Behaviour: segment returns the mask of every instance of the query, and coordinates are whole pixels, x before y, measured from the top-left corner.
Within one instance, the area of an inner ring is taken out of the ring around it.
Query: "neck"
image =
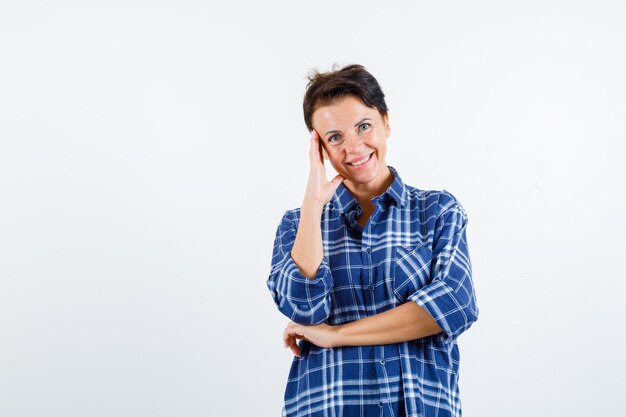
[[[344,184],[362,206],[366,207],[372,205],[371,199],[384,193],[394,180],[394,176],[390,169],[385,165],[384,167],[377,177],[372,181],[368,183],[354,183],[349,180],[344,181]]]

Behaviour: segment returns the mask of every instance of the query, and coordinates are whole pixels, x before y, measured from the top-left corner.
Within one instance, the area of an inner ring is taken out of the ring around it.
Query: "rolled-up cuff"
[[[305,324],[318,324],[326,321],[331,311],[330,292],[333,286],[333,279],[327,259],[323,257],[315,277],[311,279],[303,275],[289,253],[275,276],[276,280],[268,280],[268,286],[280,311],[296,323]]]
[[[444,281],[436,280],[412,294],[408,298],[416,303],[426,311],[437,323],[442,329],[444,333],[443,337],[449,340],[454,339],[465,326],[467,321],[463,306],[459,304],[455,294]]]

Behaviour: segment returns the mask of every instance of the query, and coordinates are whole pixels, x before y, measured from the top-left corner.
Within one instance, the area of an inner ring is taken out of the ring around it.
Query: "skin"
[[[301,208],[300,222],[291,255],[302,274],[311,279],[315,277],[323,257],[323,252],[320,221],[323,207],[331,199],[342,180],[364,210],[357,221],[364,228],[375,208],[370,199],[383,193],[389,186],[394,178],[385,161],[388,139],[391,133],[388,114],[382,117],[377,109],[368,107],[354,96],[347,96],[330,104],[318,107],[312,115],[312,129],[309,154],[310,172]],[[325,323],[310,326],[289,322],[283,333],[283,343],[285,348],[289,347],[295,355],[301,355],[297,340],[303,339],[321,347],[357,346],[387,344],[417,339],[439,333],[443,330],[428,313],[414,302],[410,301],[385,312],[341,325],[332,326]],[[338,174],[329,182],[326,175],[325,160],[329,161]],[[371,159],[358,169],[348,163],[371,154]]]
[[[323,148],[324,159],[329,161],[337,173],[345,179],[344,184],[355,197],[365,211],[362,216],[366,221],[374,209],[371,199],[383,193],[393,181],[393,175],[387,166],[385,159],[387,151],[387,140],[391,133],[388,114],[383,118],[378,110],[365,106],[359,99],[352,96],[347,96],[336,103],[318,108],[312,115],[312,122],[315,132],[321,136],[320,142]],[[346,163],[370,154],[373,153],[371,160],[364,166],[357,168]]]

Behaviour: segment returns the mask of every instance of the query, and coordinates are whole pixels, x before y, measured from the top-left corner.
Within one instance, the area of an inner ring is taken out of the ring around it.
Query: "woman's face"
[[[387,173],[385,158],[386,154],[386,141],[390,134],[390,129],[387,116],[383,119],[378,110],[365,105],[357,98],[353,96],[346,96],[335,103],[322,106],[315,110],[312,116],[312,125],[319,135],[323,143],[325,159],[329,159],[336,172],[356,185],[367,184],[375,185],[380,184]],[[365,163],[359,165],[354,163],[365,159]]]

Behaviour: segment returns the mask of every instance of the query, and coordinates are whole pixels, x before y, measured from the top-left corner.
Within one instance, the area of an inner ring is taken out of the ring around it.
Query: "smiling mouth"
[[[347,164],[354,167],[358,167],[365,164],[366,163],[370,160],[373,153],[373,152],[370,154],[365,158],[359,161],[349,163]]]

